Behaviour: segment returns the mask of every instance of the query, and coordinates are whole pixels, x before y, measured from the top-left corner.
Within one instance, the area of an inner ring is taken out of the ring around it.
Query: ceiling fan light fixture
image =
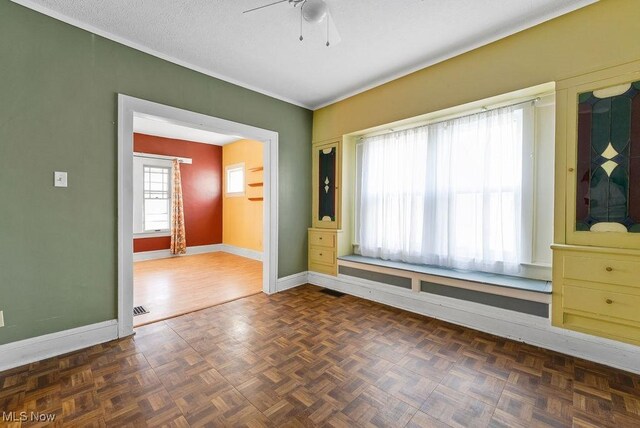
[[[326,17],[328,10],[326,3],[322,0],[306,0],[302,6],[302,15],[305,21],[313,23],[319,23]]]

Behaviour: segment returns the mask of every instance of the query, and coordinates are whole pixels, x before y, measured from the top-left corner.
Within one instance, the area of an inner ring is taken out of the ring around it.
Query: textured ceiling
[[[371,87],[592,3],[597,0],[326,0],[342,39],[341,43],[329,48],[325,47],[324,26],[304,25],[305,41],[299,42],[300,21],[298,10],[285,3],[247,14],[241,11],[274,1],[273,0],[13,0],[18,3],[102,35],[188,67],[296,104],[314,109]]]

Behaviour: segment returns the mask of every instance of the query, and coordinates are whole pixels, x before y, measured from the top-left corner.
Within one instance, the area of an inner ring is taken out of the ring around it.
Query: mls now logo
[[[54,422],[56,415],[52,413],[25,412],[2,412],[2,421],[5,422]]]

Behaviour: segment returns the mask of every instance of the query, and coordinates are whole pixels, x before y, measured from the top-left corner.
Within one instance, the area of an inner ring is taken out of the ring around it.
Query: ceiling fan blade
[[[328,47],[332,47],[338,45],[342,40],[342,39],[336,25],[332,15],[329,10],[326,17],[326,23],[323,23],[325,28],[325,38],[327,41]]]
[[[265,8],[281,3],[290,1],[288,0],[280,0],[269,4],[263,5],[258,7],[243,11],[243,14],[251,12]]]

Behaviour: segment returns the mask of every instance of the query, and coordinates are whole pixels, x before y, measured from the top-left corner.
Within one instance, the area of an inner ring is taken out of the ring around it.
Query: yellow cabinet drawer
[[[617,323],[610,320],[603,320],[602,318],[590,317],[566,312],[563,316],[563,326],[567,328],[585,333],[639,345],[640,343],[640,329],[636,326],[621,323]]]
[[[310,262],[309,265],[309,270],[313,272],[317,272],[335,276],[337,273],[337,266],[335,265],[331,265],[321,264]]]
[[[610,259],[604,257],[570,256],[568,255],[563,257],[563,277],[569,279],[629,286],[640,286],[640,262],[629,261]]]
[[[330,248],[336,248],[336,234],[331,232],[313,231],[309,231],[309,244],[312,246],[318,246]]]
[[[611,292],[604,290],[586,288],[568,285],[563,285],[563,292],[562,305],[565,310],[572,310],[586,312],[597,315],[609,317],[634,322],[640,322],[640,296],[634,295]]]
[[[309,257],[311,262],[332,265],[336,264],[335,251],[329,249],[313,247],[309,247]]]

